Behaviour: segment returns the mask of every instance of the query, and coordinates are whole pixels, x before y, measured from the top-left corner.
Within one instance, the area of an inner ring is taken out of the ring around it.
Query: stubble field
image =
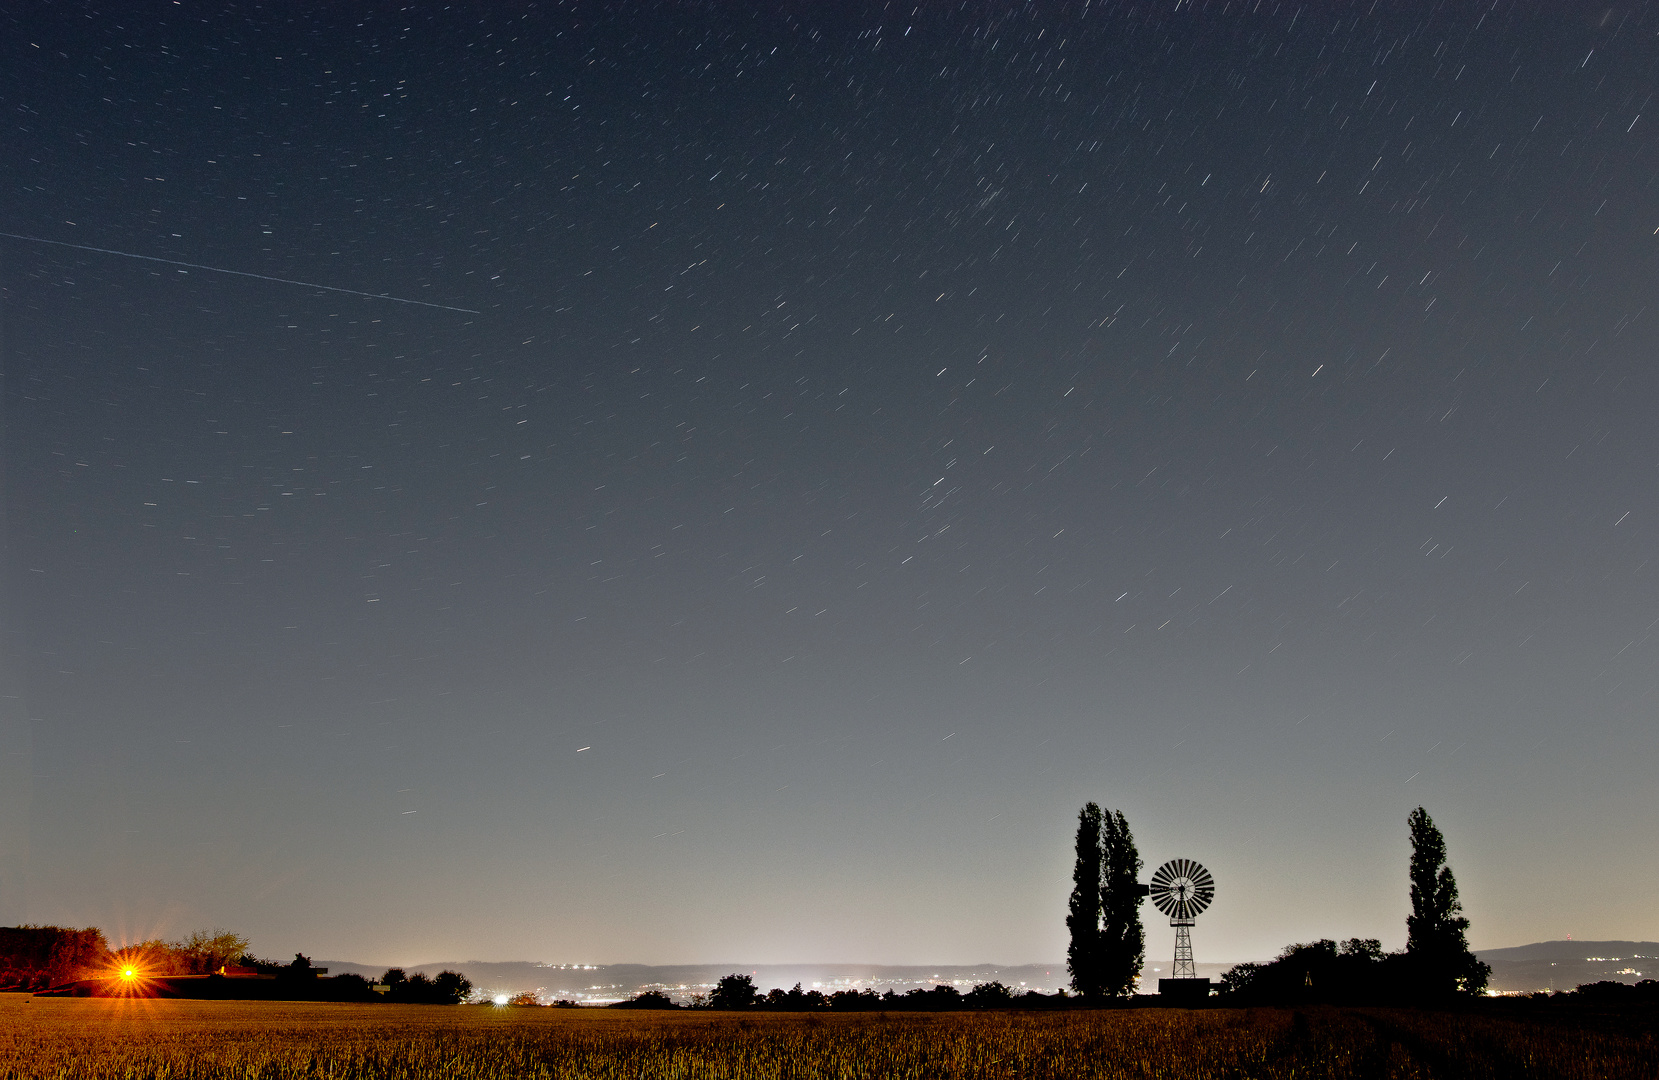
[[[408,1078],[421,1080],[526,1077],[568,1080],[867,1078],[1286,1078],[1659,1078],[1659,1046],[1647,1024],[1568,1024],[1504,1016],[1351,1009],[1155,1010],[851,1015],[609,1012],[598,1010],[145,1000],[32,999],[23,995],[0,995],[0,1078],[254,1080]]]

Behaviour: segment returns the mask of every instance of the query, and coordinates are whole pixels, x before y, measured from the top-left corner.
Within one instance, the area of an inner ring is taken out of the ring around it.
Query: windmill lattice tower
[[[1176,931],[1173,979],[1197,979],[1193,960],[1190,931],[1195,924],[1196,916],[1208,907],[1215,894],[1214,878],[1206,869],[1194,860],[1182,858],[1165,862],[1153,875],[1149,891],[1150,897],[1159,910],[1169,917]]]

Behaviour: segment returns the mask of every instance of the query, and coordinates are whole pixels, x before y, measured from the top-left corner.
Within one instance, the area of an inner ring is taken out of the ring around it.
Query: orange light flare
[[[110,963],[103,978],[107,980],[108,986],[105,992],[112,996],[135,998],[146,998],[155,996],[156,990],[155,981],[159,974],[158,967],[165,969],[165,964],[157,964],[151,950],[142,945],[122,947],[111,954]]]

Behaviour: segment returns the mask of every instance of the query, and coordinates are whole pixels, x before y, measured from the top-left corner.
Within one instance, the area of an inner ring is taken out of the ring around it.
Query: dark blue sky
[[[1075,810],[1090,798],[1127,813],[1147,862],[1196,857],[1216,874],[1219,896],[1194,935],[1200,960],[1250,959],[1312,936],[1404,938],[1406,813],[1421,802],[1445,831],[1479,948],[1557,937],[1652,938],[1655,887],[1655,367],[1655,17],[1645,6],[1259,3],[493,5],[339,7],[38,4],[7,16],[0,231],[472,309],[474,315],[3,239],[8,680],[0,921],[73,922],[149,937],[220,924],[251,934],[257,950],[383,959],[1021,961],[1060,957]],[[1171,935],[1148,908],[1154,959]],[[1585,888],[1617,865],[1619,889]]]

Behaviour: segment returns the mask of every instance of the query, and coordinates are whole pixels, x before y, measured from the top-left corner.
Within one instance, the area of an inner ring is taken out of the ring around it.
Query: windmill
[[[1169,917],[1176,932],[1173,978],[1159,980],[1159,993],[1187,997],[1203,997],[1208,995],[1210,987],[1209,979],[1198,979],[1193,961],[1190,931],[1198,915],[1208,907],[1215,894],[1214,878],[1206,869],[1194,860],[1180,858],[1167,861],[1153,874],[1148,895],[1160,911]]]

